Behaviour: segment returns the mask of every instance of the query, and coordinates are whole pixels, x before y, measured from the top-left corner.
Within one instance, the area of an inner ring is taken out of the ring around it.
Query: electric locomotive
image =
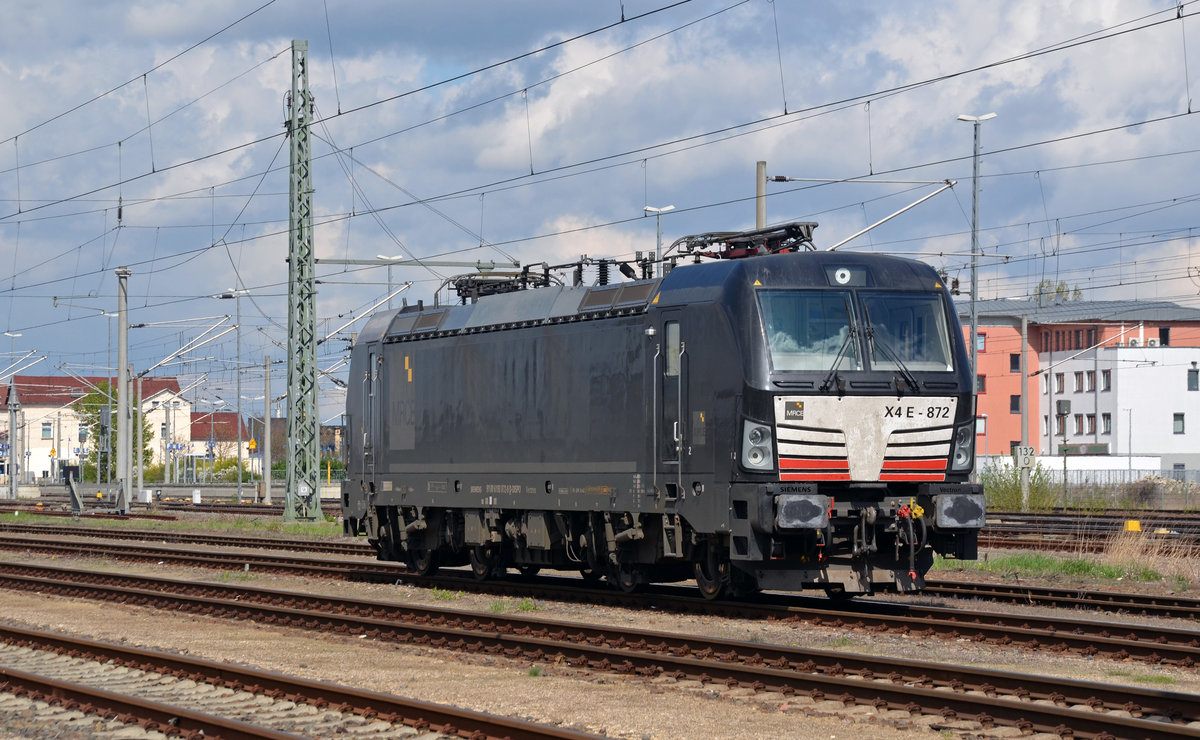
[[[398,560],[424,575],[443,565],[467,565],[481,579],[501,576],[506,570],[570,569],[630,591],[645,583],[694,579],[705,597],[735,596],[759,589],[823,589],[832,595],[919,590],[935,554],[973,560],[984,519],[983,489],[968,481],[974,462],[974,390],[960,324],[942,279],[924,263],[888,256],[813,250],[813,223],[799,222],[772,229],[685,237],[672,246],[663,276],[651,275],[652,260],[619,267],[634,280],[609,284],[605,262],[597,285],[557,284],[549,268],[456,280],[460,305],[409,306],[372,315],[352,347],[347,403],[348,475],[341,490],[345,535],[366,536],[382,560]]]

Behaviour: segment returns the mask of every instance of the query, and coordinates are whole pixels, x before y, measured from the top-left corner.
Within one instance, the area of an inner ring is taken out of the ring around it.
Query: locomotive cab
[[[836,593],[920,589],[934,553],[973,560],[984,511],[982,488],[967,482],[974,460],[974,403],[965,348],[949,296],[934,271],[918,263],[888,258],[818,253],[799,256],[791,265],[775,267],[766,258],[746,276],[752,287],[737,299],[743,314],[742,335],[746,381],[738,458],[732,478],[729,555],[731,566],[760,588],[822,587]]]

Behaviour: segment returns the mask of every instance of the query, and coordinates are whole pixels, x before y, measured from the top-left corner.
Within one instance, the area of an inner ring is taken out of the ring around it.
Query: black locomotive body
[[[469,564],[479,578],[497,576],[508,567],[574,569],[628,590],[642,583],[695,578],[706,597],[770,589],[824,588],[831,593],[919,590],[935,553],[973,559],[984,514],[982,489],[967,480],[974,461],[973,391],[962,333],[947,292],[933,269],[916,261],[867,254],[789,252],[679,266],[660,278],[589,287],[549,286],[482,297],[469,305],[407,308],[373,315],[353,345],[347,402],[348,476],[341,491],[345,533],[367,536],[383,560],[401,560],[422,574],[442,565]]]

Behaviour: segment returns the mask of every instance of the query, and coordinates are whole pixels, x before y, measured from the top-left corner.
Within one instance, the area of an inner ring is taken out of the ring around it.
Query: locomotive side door
[[[655,375],[658,392],[655,432],[655,484],[670,499],[676,499],[682,489],[682,461],[688,453],[686,421],[687,389],[687,356],[681,321],[682,311],[675,310],[662,312],[659,330],[661,339],[655,359]]]
[[[374,482],[376,474],[376,451],[379,447],[379,419],[380,375],[381,357],[376,346],[372,345],[368,352],[368,363],[363,381],[363,421],[362,468],[369,481]]]

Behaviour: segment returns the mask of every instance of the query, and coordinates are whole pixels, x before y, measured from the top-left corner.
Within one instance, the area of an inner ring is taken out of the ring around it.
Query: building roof
[[[65,406],[92,391],[92,386],[107,381],[111,387],[116,387],[116,379],[103,377],[84,377],[80,379],[68,376],[40,376],[18,375],[14,377],[17,402],[30,406]],[[180,388],[176,377],[147,377],[142,380],[143,396],[148,397],[162,391],[167,390],[178,393]],[[3,409],[8,407],[9,387],[6,383],[3,387]]]
[[[191,423],[190,439],[197,441],[210,440],[224,442],[232,441],[236,443],[238,436],[238,414],[233,411],[207,411],[191,413]],[[243,419],[241,436],[243,441],[247,441],[251,438]]]
[[[1127,300],[1113,301],[1075,301],[1055,302],[1049,301],[997,299],[976,301],[976,313],[981,318],[1019,321],[1025,315],[1031,324],[1053,324],[1095,322],[1132,322],[1143,321],[1155,323],[1186,322],[1200,322],[1200,309],[1190,308],[1166,301]],[[970,300],[957,299],[954,304],[961,319],[970,315]]]

